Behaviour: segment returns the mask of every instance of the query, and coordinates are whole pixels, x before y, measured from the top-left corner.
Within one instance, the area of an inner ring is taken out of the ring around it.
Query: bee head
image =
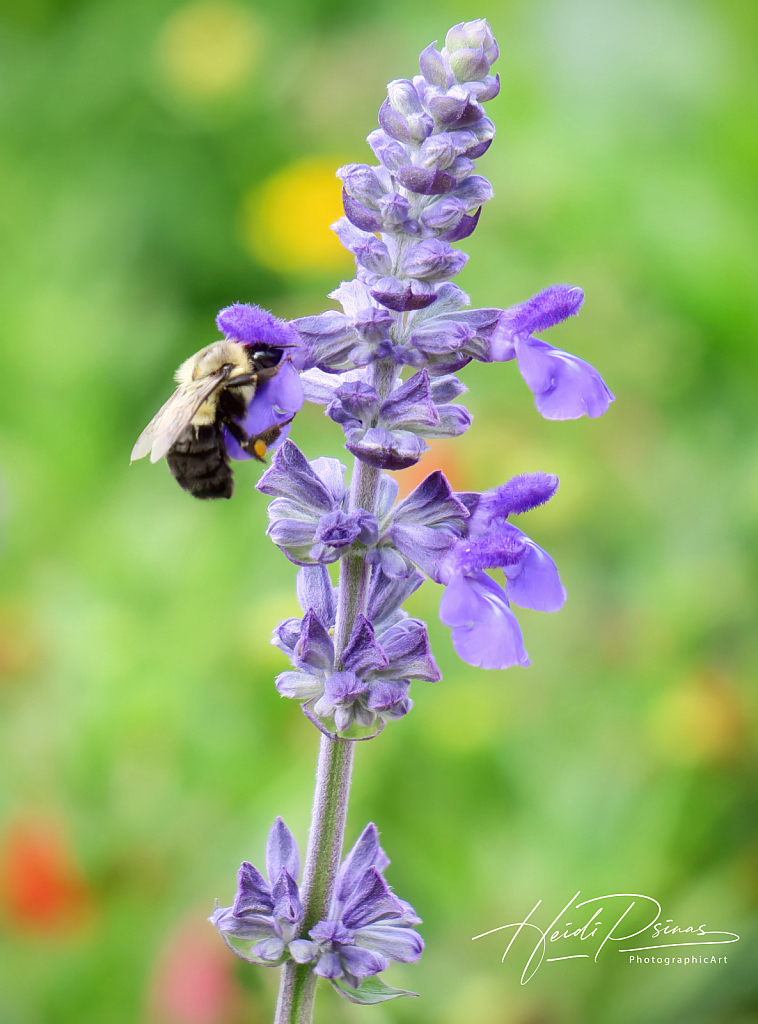
[[[283,349],[257,343],[253,343],[246,346],[253,369],[261,380],[275,376],[276,370],[280,363],[283,355]]]

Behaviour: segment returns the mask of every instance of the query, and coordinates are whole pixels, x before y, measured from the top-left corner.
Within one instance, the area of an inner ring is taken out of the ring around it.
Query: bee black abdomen
[[[198,499],[231,498],[233,491],[233,476],[226,450],[222,424],[191,426],[169,451],[166,457],[171,472],[181,487]]]

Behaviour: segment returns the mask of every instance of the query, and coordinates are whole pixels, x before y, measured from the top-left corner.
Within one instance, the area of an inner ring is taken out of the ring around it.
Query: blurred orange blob
[[[78,928],[88,916],[91,903],[85,882],[59,829],[51,823],[22,821],[11,825],[6,835],[0,855],[0,891],[7,916],[10,922],[20,929],[40,933],[66,934]]]
[[[729,760],[741,753],[746,730],[745,712],[737,692],[726,680],[714,675],[705,675],[664,693],[654,708],[651,720],[651,730],[656,743],[669,759],[680,762],[695,764]]]
[[[428,440],[429,449],[416,465],[392,474],[399,483],[399,497],[402,498],[422,482],[424,478],[436,470],[441,470],[454,490],[465,490],[467,476],[460,460],[459,453],[454,447],[458,439]]]
[[[243,85],[255,64],[260,45],[260,28],[248,8],[230,2],[196,2],[181,7],[170,16],[159,36],[156,55],[159,73],[173,91],[183,96],[202,99],[215,97],[233,92]]]
[[[315,273],[347,270],[353,267],[353,257],[343,248],[329,226],[342,215],[341,184],[335,173],[341,162],[338,158],[321,158],[300,159],[277,172],[248,194],[244,202],[241,217],[241,227],[244,243],[257,261],[280,272],[302,272]]]
[[[148,1019],[156,1024],[233,1024],[240,1019],[240,994],[234,979],[235,958],[225,947],[215,929],[205,920],[202,911],[181,922],[169,936],[159,954],[148,998]]]

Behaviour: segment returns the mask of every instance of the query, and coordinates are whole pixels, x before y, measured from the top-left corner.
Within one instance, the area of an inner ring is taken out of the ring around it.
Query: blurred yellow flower
[[[352,267],[352,257],[342,247],[329,225],[342,215],[341,185],[335,173],[342,161],[334,156],[298,160],[278,171],[249,193],[244,201],[241,222],[242,237],[250,252],[259,262],[278,271],[315,272],[342,271]]]
[[[713,677],[704,677],[691,681],[664,693],[653,709],[650,724],[652,734],[657,745],[670,760],[687,764],[697,764],[731,759],[742,752],[745,726],[743,707],[734,688],[724,680]]]
[[[244,83],[254,66],[260,49],[261,31],[259,23],[249,10],[237,4],[225,2],[204,2],[200,1],[181,7],[167,20],[158,39],[157,56],[159,71],[172,90],[182,96],[201,99],[212,98],[234,92]]]

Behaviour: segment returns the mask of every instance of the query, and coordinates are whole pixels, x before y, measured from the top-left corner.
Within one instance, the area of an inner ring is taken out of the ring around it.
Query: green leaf
[[[403,996],[409,996],[418,997],[417,993],[392,987],[383,982],[377,974],[376,976],[365,979],[358,989],[346,988],[339,984],[334,979],[332,983],[334,988],[342,996],[351,1002],[365,1005],[378,1003]]]

